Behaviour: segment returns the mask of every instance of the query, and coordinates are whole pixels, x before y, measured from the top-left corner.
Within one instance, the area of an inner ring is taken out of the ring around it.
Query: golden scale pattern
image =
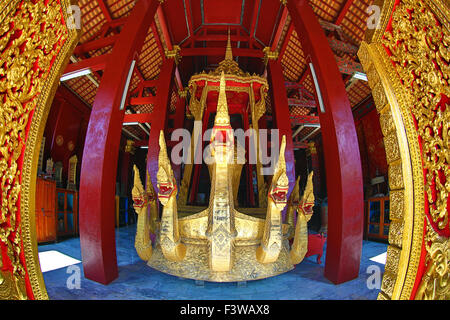
[[[45,96],[46,89],[51,85],[45,84],[50,70],[68,37],[68,32],[63,22],[62,9],[59,1],[49,1],[12,1],[9,7],[4,8],[0,17],[0,48],[2,64],[0,68],[0,93],[2,104],[0,111],[0,170],[1,195],[0,230],[0,247],[6,248],[7,257],[2,255],[0,267],[4,268],[6,263],[12,265],[12,273],[6,270],[0,270],[0,298],[26,299],[25,279],[27,275],[26,265],[22,258],[29,259],[29,255],[25,251],[30,250],[31,243],[25,243],[24,234],[29,223],[28,216],[23,216],[21,211],[30,209],[24,206],[20,209],[19,203],[24,196],[23,192],[24,186],[22,182],[24,178],[19,167],[24,155],[27,129],[41,96]],[[37,271],[33,268],[28,273]],[[27,261],[28,265],[34,263]]]

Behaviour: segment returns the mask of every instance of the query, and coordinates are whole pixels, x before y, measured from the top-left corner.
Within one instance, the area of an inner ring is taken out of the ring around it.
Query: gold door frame
[[[448,83],[449,78],[448,69],[437,63],[443,73],[433,67],[432,58],[440,59],[439,54],[448,60],[449,23],[450,12],[445,0],[402,0],[394,10],[395,0],[374,1],[382,9],[378,29],[368,31],[358,53],[363,67],[366,72],[380,120],[387,158],[390,193],[390,215],[392,221],[389,230],[389,243],[384,275],[378,299],[384,300],[395,299],[449,299],[448,277],[449,251],[448,237],[438,236],[438,231],[444,232],[445,226],[433,227],[430,222],[448,221],[448,213],[445,209],[449,190],[447,186],[441,186],[434,202],[438,209],[434,216],[427,216],[425,212],[425,193],[431,194],[428,174],[424,184],[424,169],[435,173],[442,169],[447,180],[450,176],[448,166],[445,165],[445,153],[449,153],[448,136],[446,139],[450,110],[446,110],[434,118],[426,115],[434,107],[433,102],[422,104],[432,92],[450,95]],[[442,151],[441,158],[434,162],[425,160],[426,156],[421,149],[434,148],[437,143]],[[415,71],[420,82],[417,86],[411,78],[411,71]],[[443,35],[442,43],[435,43],[432,35]],[[434,129],[434,139],[426,135],[427,127]],[[391,18],[393,33],[385,32]],[[402,44],[396,48],[397,42],[402,40],[409,49],[407,53]],[[438,131],[441,126],[443,131],[443,141],[439,141]],[[390,57],[384,47],[392,49]],[[414,9],[411,16],[407,13],[407,9]],[[418,113],[416,105],[423,107]],[[395,68],[392,61],[398,62]],[[422,265],[425,258],[425,271]],[[435,20],[439,21],[442,25],[437,25]],[[423,244],[426,252],[421,249]],[[422,30],[426,25],[427,31]]]
[[[47,293],[40,267],[36,236],[35,211],[35,195],[38,159],[42,138],[50,108],[59,83],[59,79],[79,39],[80,31],[77,27],[77,21],[71,10],[76,1],[66,0],[49,0],[46,6],[43,0],[38,1],[34,4],[28,0],[13,0],[0,3],[0,31],[7,36],[0,40],[0,48],[4,51],[1,60],[7,64],[7,68],[1,71],[6,77],[0,85],[0,91],[6,100],[2,105],[0,111],[0,134],[1,142],[6,144],[7,148],[2,150],[3,157],[0,164],[0,177],[2,181],[6,180],[11,193],[7,195],[6,188],[2,190],[2,195],[8,198],[8,203],[2,203],[0,222],[8,221],[12,226],[16,224],[16,229],[6,226],[1,229],[1,241],[7,248],[5,257],[0,257],[0,267],[4,267],[2,260],[10,262],[12,271],[0,271],[0,299],[48,299]],[[17,29],[21,33],[8,48],[7,41]],[[25,126],[30,120],[32,116],[27,139],[25,135]],[[33,67],[37,59],[40,70],[40,77]],[[18,88],[31,94],[17,94],[13,88]],[[20,172],[19,154],[23,154],[23,164]],[[21,53],[18,47],[26,42]],[[12,148],[14,152],[7,153],[8,148]],[[7,160],[11,161],[9,167],[5,165]],[[13,223],[20,219],[20,225]]]

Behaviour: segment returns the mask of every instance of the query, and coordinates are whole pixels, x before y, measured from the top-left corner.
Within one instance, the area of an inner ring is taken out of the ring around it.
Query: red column
[[[132,61],[142,46],[159,4],[158,0],[140,0],[136,4],[121,32],[104,70],[102,78],[93,106],[87,131],[81,171],[80,190],[79,220],[80,242],[84,273],[86,278],[106,284],[118,277],[115,240],[115,187],[119,147],[124,110],[119,110],[122,96],[128,72]]]
[[[361,166],[358,142],[349,100],[339,71],[334,56],[323,31],[312,9],[307,1],[299,0],[288,0],[287,6],[306,57],[310,57],[315,69],[325,108],[325,113],[319,112],[323,141],[326,170],[326,178],[328,189],[328,240],[324,276],[336,284],[351,280],[358,277],[362,245],[363,229],[363,190]]]
[[[149,139],[149,145],[147,159],[147,170],[150,175],[151,181],[157,193],[157,178],[159,149],[160,151],[159,142],[160,130],[166,130],[168,119],[168,112],[173,84],[175,68],[175,64],[174,59],[166,59],[163,63],[160,73],[157,89],[157,93],[153,111],[151,127]]]
[[[267,66],[269,83],[272,93],[272,100],[273,104],[272,108],[273,112],[273,127],[279,129],[279,145],[281,145],[281,140],[284,134],[286,137],[286,147],[285,152],[286,170],[289,181],[289,185],[288,198],[292,192],[295,182],[295,170],[292,133],[287,95],[285,84],[285,80],[282,72],[281,63],[277,60],[269,59]],[[283,210],[283,218],[285,211],[287,210]]]

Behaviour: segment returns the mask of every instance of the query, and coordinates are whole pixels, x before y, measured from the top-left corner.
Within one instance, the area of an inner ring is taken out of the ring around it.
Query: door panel
[[[44,180],[38,178],[36,185],[36,206],[35,210],[36,218],[37,238],[38,242],[56,241],[55,216],[55,199],[56,183],[53,181]]]

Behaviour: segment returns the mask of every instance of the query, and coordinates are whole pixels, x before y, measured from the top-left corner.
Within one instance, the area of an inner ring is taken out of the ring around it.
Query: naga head
[[[159,168],[157,174],[157,179],[158,197],[162,205],[166,205],[169,199],[172,195],[176,195],[177,187],[174,176],[167,153],[166,145],[165,143],[163,131],[161,129],[160,134],[159,143],[160,147],[159,160]]]
[[[143,208],[146,204],[147,203],[146,194],[139,175],[139,171],[135,164],[134,166],[134,185],[132,189],[132,193],[133,205],[134,209],[137,210]]]
[[[136,165],[134,165],[134,185],[132,191],[133,206],[135,210],[141,209],[146,206],[150,202],[156,200],[153,188],[150,180],[148,172],[147,175],[147,190],[145,190],[142,184],[140,177],[139,171]]]
[[[308,178],[305,190],[301,200],[298,206],[298,209],[299,213],[305,215],[305,217],[309,220],[311,217],[313,213],[313,209],[315,200],[313,189],[313,170],[308,176]]]
[[[276,207],[280,210],[284,209],[287,203],[287,195],[289,187],[289,181],[288,177],[286,173],[286,166],[284,153],[286,144],[286,137],[283,135],[279,158],[277,163],[269,192],[269,196],[273,201]]]

